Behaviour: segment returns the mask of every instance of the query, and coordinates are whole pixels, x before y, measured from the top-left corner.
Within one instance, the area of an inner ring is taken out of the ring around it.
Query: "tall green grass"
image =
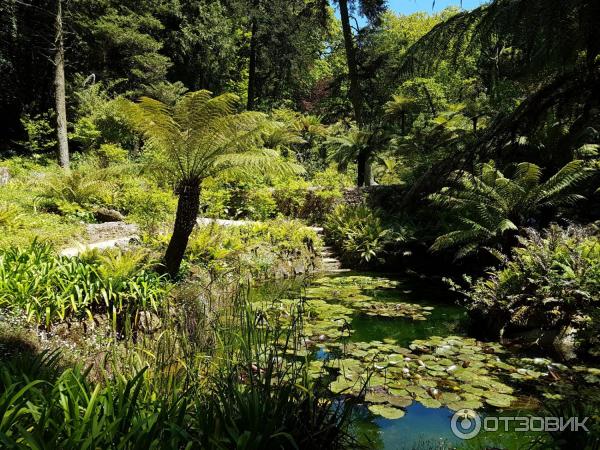
[[[198,330],[189,331],[190,308],[178,310],[165,331],[154,341],[139,344],[128,356],[115,353],[109,369],[94,382],[89,372],[79,367],[63,368],[58,354],[25,355],[0,364],[0,447],[11,449],[175,449],[214,448],[218,449],[353,448],[355,443],[348,432],[354,403],[337,401],[318,380],[308,376],[307,360],[295,353],[303,322],[300,314],[292,319],[293,327],[257,327],[257,314],[249,306],[245,295],[240,294],[210,319],[199,325],[205,334],[213,334],[212,339],[194,340]],[[197,302],[198,309],[208,308],[205,302]]]

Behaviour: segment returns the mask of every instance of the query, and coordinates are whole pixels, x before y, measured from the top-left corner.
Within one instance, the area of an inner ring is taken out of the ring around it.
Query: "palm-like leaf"
[[[512,178],[507,177],[495,167],[492,162],[481,165],[477,174],[455,174],[456,183],[429,197],[434,203],[453,210],[459,215],[460,228],[437,238],[432,247],[434,251],[450,248],[458,248],[457,257],[461,257],[473,252],[485,245],[497,243],[505,234],[518,231],[520,226],[533,217],[543,208],[560,206],[574,203],[583,197],[572,192],[577,185],[592,175],[593,171],[585,169],[583,161],[576,160],[569,163],[546,181],[542,182],[542,170],[537,165],[525,162],[517,165]]]
[[[144,97],[136,104],[128,103],[122,105],[129,115],[131,121],[144,135],[148,147],[167,156],[161,161],[168,166],[162,168],[174,172],[179,180],[201,180],[218,172],[240,164],[246,166],[246,171],[255,168],[262,170],[300,170],[289,163],[285,162],[272,153],[268,160],[260,149],[263,143],[262,134],[269,123],[265,115],[254,112],[234,113],[238,99],[234,94],[225,94],[214,97],[207,91],[186,93],[175,106],[169,106],[157,100]]]

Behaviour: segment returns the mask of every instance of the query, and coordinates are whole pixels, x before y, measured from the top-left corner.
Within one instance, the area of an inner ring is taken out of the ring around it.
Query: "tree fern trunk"
[[[164,257],[164,263],[167,273],[173,278],[177,277],[188,243],[189,237],[193,230],[196,223],[199,207],[200,184],[198,180],[188,180],[180,185],[178,189],[178,203],[173,233]]]

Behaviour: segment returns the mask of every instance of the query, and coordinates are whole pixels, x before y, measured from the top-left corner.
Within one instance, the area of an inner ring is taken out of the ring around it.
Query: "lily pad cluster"
[[[405,303],[377,302],[364,302],[359,305],[359,311],[369,316],[399,318],[397,317],[408,318],[415,320],[427,320],[426,316],[430,314],[434,307],[423,307],[417,304]]]
[[[260,300],[253,302],[253,308],[259,317],[258,326],[284,327],[291,325],[293,319],[302,316],[304,344],[310,346],[320,342],[329,342],[348,336],[352,333],[351,321],[354,314],[360,312],[371,316],[386,317],[400,317],[423,321],[433,308],[413,304],[376,301],[364,292],[376,290],[394,290],[397,286],[397,282],[383,277],[351,276],[340,278],[324,278],[317,280],[307,289],[304,298],[272,300]]]
[[[252,305],[258,318],[257,326],[283,327],[283,328],[291,326],[294,319],[302,316],[302,335],[304,339],[304,346],[309,347],[318,342],[323,342],[338,339],[351,333],[350,323],[352,319],[353,310],[341,304],[331,303],[318,299],[314,299],[307,301],[296,299],[283,299],[275,301],[255,301]]]
[[[306,299],[324,299],[344,303],[358,312],[371,316],[395,318],[408,318],[414,320],[425,320],[433,308],[410,303],[389,301],[377,301],[371,294],[376,290],[380,293],[389,290],[391,294],[398,287],[398,282],[382,277],[351,276],[335,278],[322,278],[315,281],[313,285],[306,290]]]
[[[321,364],[338,374],[330,386],[331,392],[358,395],[366,391],[364,399],[372,412],[390,418],[401,417],[404,412],[395,410],[409,406],[415,400],[428,408],[447,407],[452,410],[467,409],[479,409],[487,405],[504,408],[510,406],[518,399],[513,395],[513,388],[502,382],[502,377],[518,369],[503,362],[499,356],[505,352],[499,344],[483,344],[474,339],[451,336],[444,338],[435,336],[427,340],[416,340],[407,348],[400,347],[390,340],[352,343],[345,348],[346,357]]]

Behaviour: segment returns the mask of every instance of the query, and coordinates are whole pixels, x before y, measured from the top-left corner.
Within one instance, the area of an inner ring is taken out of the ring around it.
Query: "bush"
[[[335,168],[330,167],[324,171],[317,173],[311,183],[303,180],[278,180],[275,184],[273,195],[277,205],[277,210],[286,217],[304,219],[313,224],[322,224],[326,217],[343,197],[342,189],[347,186],[348,179],[344,174],[340,174]]]
[[[93,222],[93,210],[95,206],[110,204],[112,194],[114,189],[110,183],[96,178],[96,174],[85,168],[79,168],[66,172],[59,172],[50,176],[48,180],[43,183],[43,190],[39,196],[41,206],[47,211],[69,216],[75,216]]]
[[[328,239],[337,249],[341,254],[342,259],[349,264],[365,265],[384,261],[387,245],[407,238],[408,232],[398,233],[384,225],[378,210],[374,210],[363,204],[356,206],[349,206],[344,204],[339,206],[327,217],[324,228]]]
[[[56,137],[56,132],[52,121],[53,117],[51,111],[43,114],[39,114],[33,117],[26,115],[20,120],[27,134],[28,138],[26,142],[20,142],[26,149],[33,153],[44,153],[53,151],[57,144]]]
[[[558,336],[571,329],[578,330],[576,335],[585,349],[595,344],[599,350],[598,332],[600,328],[598,321],[600,290],[600,239],[597,231],[573,226],[565,230],[555,225],[542,234],[532,230],[527,230],[527,237],[520,239],[521,247],[514,249],[511,257],[502,268],[492,271],[487,278],[479,279],[464,293],[468,299],[467,306],[473,314],[485,317],[497,334],[508,335],[520,330],[539,329],[538,337],[544,333]]]
[[[119,146],[114,144],[102,144],[96,153],[98,157],[100,167],[105,168],[115,164],[123,163],[127,161],[128,152]]]
[[[55,255],[49,245],[33,241],[29,247],[23,248],[12,247],[0,252],[0,307],[23,311],[28,320],[49,329],[54,322],[88,317],[92,319],[94,313],[109,313],[114,323],[125,318],[126,313],[134,317],[138,311],[147,310],[157,311],[166,292],[166,285],[160,276],[142,266],[142,258],[134,253],[109,252],[104,254],[93,254],[70,258]]]
[[[22,226],[22,215],[20,209],[16,205],[9,203],[5,203],[0,206],[0,230],[12,232],[13,230]]]

